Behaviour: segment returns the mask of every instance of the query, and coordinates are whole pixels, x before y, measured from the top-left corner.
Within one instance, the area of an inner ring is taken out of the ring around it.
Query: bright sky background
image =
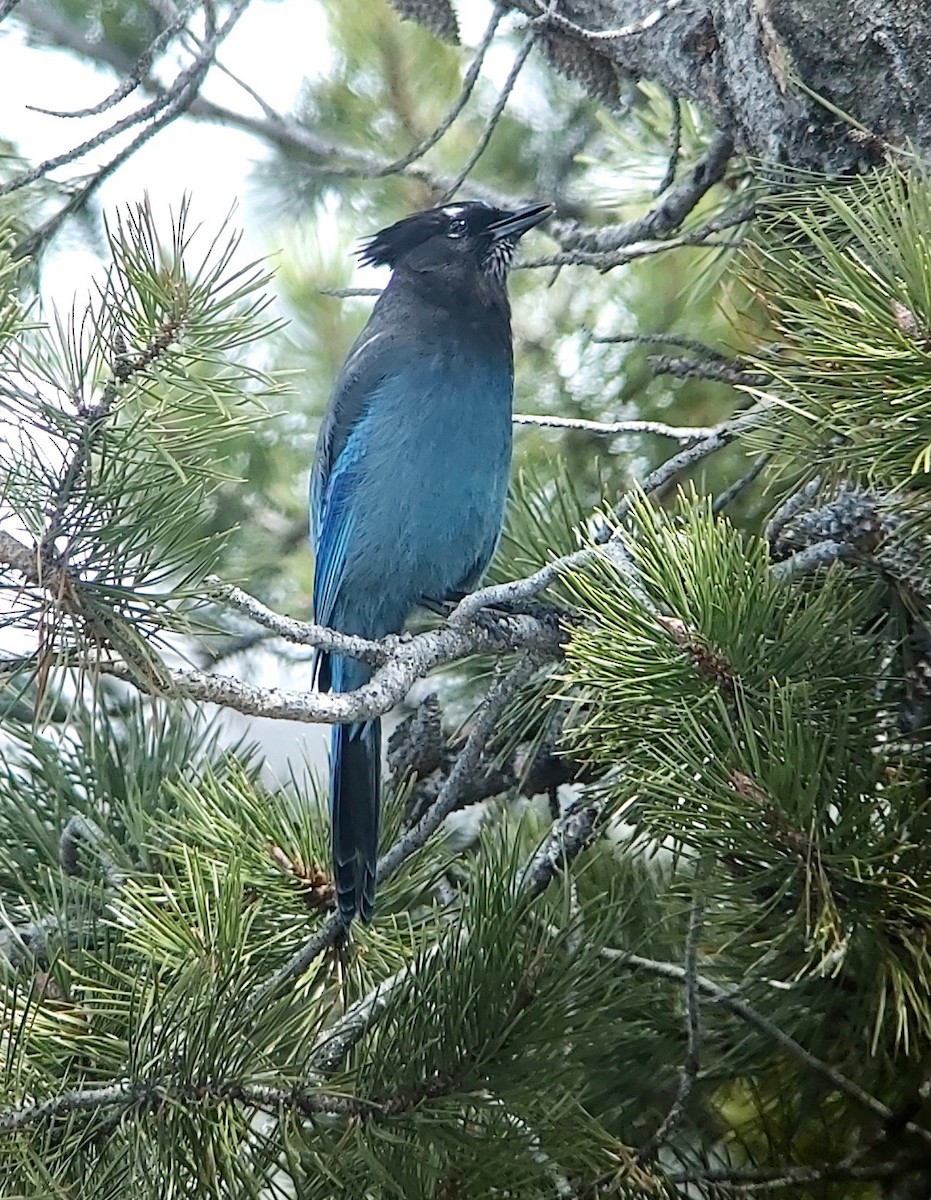
[[[182,118],[158,133],[109,178],[96,193],[97,203],[107,211],[140,199],[147,191],[158,217],[177,207],[185,190],[193,196],[192,216],[215,224],[237,203],[233,221],[245,234],[240,253],[252,260],[275,249],[250,208],[250,172],[268,153],[264,143],[248,133]],[[111,92],[117,80],[110,68],[93,66],[64,51],[30,45],[14,13],[0,25],[0,75],[4,113],[3,130],[26,158],[35,163],[67,149],[145,101],[141,91],[102,117],[66,120],[30,111],[28,104],[65,111],[94,105]],[[254,0],[220,49],[219,60],[258,91],[273,108],[289,113],[307,75],[327,68],[326,21],[318,7],[307,0]],[[326,731],[318,727],[243,718],[231,712],[224,719],[233,737],[245,733],[261,742],[270,774],[285,777],[290,761],[300,776],[305,753],[319,767],[323,759]],[[42,274],[44,299],[67,311],[75,294],[85,295],[101,264],[92,250],[66,228],[57,237]],[[257,105],[230,79],[215,69],[210,71],[201,94],[213,102],[255,114]],[[281,660],[269,655],[255,665],[261,683],[304,688],[309,681],[288,670]],[[99,151],[101,163],[112,151],[110,143]],[[67,179],[74,168],[65,167],[56,176]]]
[[[148,191],[158,216],[177,206],[185,189],[193,196],[193,215],[218,220],[238,202],[234,222],[244,230],[243,252],[251,258],[270,252],[269,241],[250,218],[248,177],[254,163],[268,156],[263,142],[247,133],[182,117],[160,132],[104,182],[95,197],[104,210],[139,199]],[[67,120],[30,111],[29,104],[62,111],[81,109],[101,101],[115,86],[117,78],[111,69],[90,65],[69,52],[30,45],[15,12],[0,25],[0,77],[3,81],[4,132],[31,161],[41,161],[66,149],[146,102],[141,91],[102,117]],[[325,69],[329,59],[325,19],[318,6],[305,0],[254,0],[219,49],[218,60],[252,86],[277,110],[287,113],[292,109],[304,78]],[[65,307],[97,265],[94,254],[65,230],[57,239],[44,271],[44,294]],[[258,111],[254,101],[227,76],[212,68],[200,93],[208,100],[252,115]],[[100,163],[112,154],[110,142],[99,150]],[[58,171],[57,178],[67,178],[72,166]]]

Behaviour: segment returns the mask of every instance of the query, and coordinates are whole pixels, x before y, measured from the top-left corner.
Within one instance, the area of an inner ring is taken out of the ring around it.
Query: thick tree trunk
[[[546,34],[552,59],[604,99],[610,71],[657,81],[681,97],[694,100],[712,113],[719,125],[731,131],[739,150],[769,162],[832,173],[847,171],[878,158],[888,144],[901,148],[910,143],[926,158],[931,149],[931,0],[561,0],[558,9],[559,31]],[[624,36],[595,40],[581,32],[620,29],[643,25]],[[536,0],[515,0],[520,9],[537,17],[545,6]]]

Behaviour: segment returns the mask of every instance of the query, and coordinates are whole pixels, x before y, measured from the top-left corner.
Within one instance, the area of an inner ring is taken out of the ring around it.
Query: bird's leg
[[[525,600],[503,601],[480,609],[475,616],[475,621],[492,633],[500,630],[499,618],[510,616],[530,616],[547,625],[558,624],[566,619],[571,619],[571,612],[560,605],[529,599]],[[440,599],[424,596],[418,602],[420,606],[437,616],[447,618],[468,593],[462,590],[457,590]]]
[[[421,596],[417,604],[432,614],[446,618],[464,597],[465,593],[458,592],[439,600],[428,596]]]

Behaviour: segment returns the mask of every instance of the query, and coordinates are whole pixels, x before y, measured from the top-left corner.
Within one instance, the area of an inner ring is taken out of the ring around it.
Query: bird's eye
[[[457,217],[450,220],[447,236],[451,238],[459,238],[465,235],[467,228],[467,223],[465,219],[461,217]]]

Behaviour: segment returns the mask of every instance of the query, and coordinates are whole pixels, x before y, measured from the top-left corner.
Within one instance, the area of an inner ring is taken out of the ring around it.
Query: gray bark
[[[558,32],[552,25],[544,37],[553,61],[604,100],[610,72],[657,81],[677,95],[697,102],[733,135],[738,149],[769,163],[833,174],[857,169],[881,158],[887,146],[913,146],[924,157],[931,155],[931,3],[927,0],[678,0],[561,0],[557,10]],[[619,37],[595,40],[569,28],[560,17],[588,31],[620,29],[659,14],[650,27]],[[539,16],[545,6],[537,0],[514,0],[529,15]],[[856,126],[840,117],[831,107],[853,118]],[[812,99],[805,89],[823,98],[827,105]]]

